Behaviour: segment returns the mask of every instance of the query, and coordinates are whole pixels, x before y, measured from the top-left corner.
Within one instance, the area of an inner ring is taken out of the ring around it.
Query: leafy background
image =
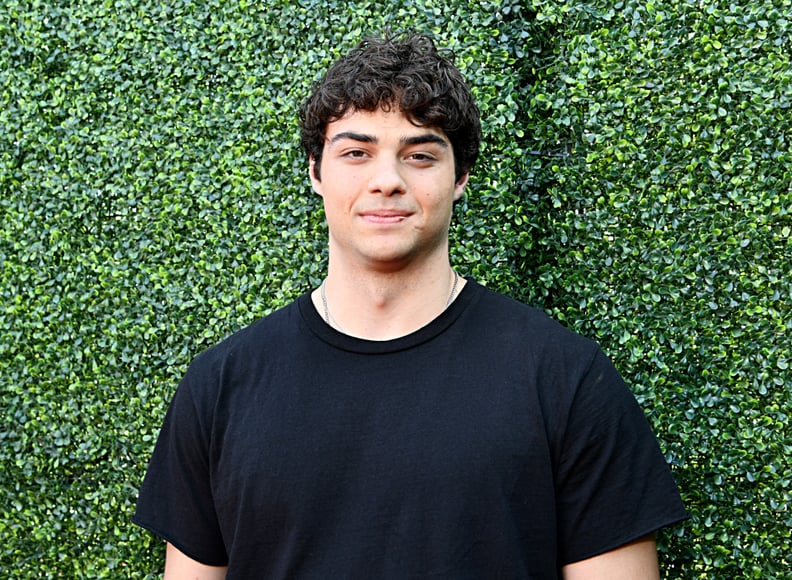
[[[665,578],[788,578],[792,568],[790,435],[792,292],[791,0],[572,1],[519,0],[378,2],[210,0],[3,0],[0,15],[0,576],[11,578],[156,578],[162,570],[163,545],[129,522],[139,485],[169,398],[192,356],[222,338],[319,283],[326,259],[324,218],[298,148],[297,107],[312,82],[331,61],[367,33],[411,28],[434,34],[469,78],[484,114],[485,143],[481,161],[453,222],[453,261],[460,271],[549,312],[569,326],[600,341],[632,386],[654,426],[692,517],[659,537]]]

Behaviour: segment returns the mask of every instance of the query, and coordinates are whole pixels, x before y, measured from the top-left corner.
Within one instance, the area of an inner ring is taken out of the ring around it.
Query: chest
[[[355,569],[368,569],[370,555],[377,554],[377,565],[428,570],[437,566],[464,569],[475,559],[520,562],[511,551],[520,538],[533,537],[536,549],[553,555],[554,499],[551,445],[547,441],[545,420],[528,372],[512,369],[508,374],[493,372],[498,360],[476,363],[451,351],[424,357],[365,357],[350,355],[325,359],[315,358],[304,364],[276,364],[224,387],[212,439],[212,478],[216,507],[229,544],[238,548],[252,533],[258,545],[269,545],[274,553],[288,554],[288,561],[346,566],[353,560]]]
[[[549,459],[542,414],[526,377],[497,376],[485,371],[477,374],[454,360],[406,361],[351,357],[347,364],[319,361],[253,377],[229,394],[216,452],[218,474],[232,479],[230,485],[238,487],[242,478],[275,484],[282,480],[293,486],[306,487],[359,478],[371,481],[400,479],[442,483],[464,477],[496,478],[507,488],[517,472],[530,462],[544,465]]]

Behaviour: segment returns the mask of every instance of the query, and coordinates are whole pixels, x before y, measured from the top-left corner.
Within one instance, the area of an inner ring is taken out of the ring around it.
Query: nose
[[[406,192],[406,183],[400,166],[398,160],[379,158],[373,166],[373,170],[369,184],[369,192],[375,194],[388,196],[402,194]]]

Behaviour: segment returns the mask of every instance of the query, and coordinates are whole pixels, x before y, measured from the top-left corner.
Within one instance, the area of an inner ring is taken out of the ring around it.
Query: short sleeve
[[[672,475],[649,424],[631,392],[604,353],[598,349],[581,380],[571,405],[563,434],[562,452],[557,469],[557,499],[560,557],[562,565],[582,560],[614,549],[687,517]]]
[[[136,511],[131,521],[168,541],[191,558],[207,565],[222,566],[227,564],[228,559],[217,518],[212,495],[210,462],[211,416],[196,403],[189,371],[170,404],[139,494]]]

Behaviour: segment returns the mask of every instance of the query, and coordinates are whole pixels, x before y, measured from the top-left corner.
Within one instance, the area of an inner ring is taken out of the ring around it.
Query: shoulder
[[[568,328],[541,309],[524,304],[506,295],[493,291],[474,282],[474,288],[479,294],[475,314],[479,329],[501,339],[496,342],[513,344],[539,352],[545,357],[555,352],[560,355],[565,353],[577,357],[593,357],[600,349],[596,342]]]
[[[281,364],[284,353],[294,345],[294,336],[298,336],[300,323],[296,301],[261,318],[228,336],[216,344],[201,352],[193,358],[182,378],[172,400],[171,407],[184,410],[197,416],[205,428],[214,423],[215,414],[220,410],[227,408],[230,400],[247,396],[259,385],[263,377],[269,376],[273,367]]]
[[[187,373],[188,378],[192,375],[223,371],[240,363],[248,363],[272,356],[278,346],[290,341],[290,335],[295,335],[300,324],[297,300],[266,315],[226,337],[220,341],[196,355],[190,364]]]
[[[479,296],[464,315],[460,343],[465,345],[460,357],[463,366],[479,365],[487,369],[491,376],[490,381],[505,385],[519,385],[525,394],[537,402],[549,423],[558,424],[567,413],[581,390],[600,379],[611,382],[611,388],[622,389],[625,384],[597,343],[569,329],[543,311],[481,287],[477,292]]]

